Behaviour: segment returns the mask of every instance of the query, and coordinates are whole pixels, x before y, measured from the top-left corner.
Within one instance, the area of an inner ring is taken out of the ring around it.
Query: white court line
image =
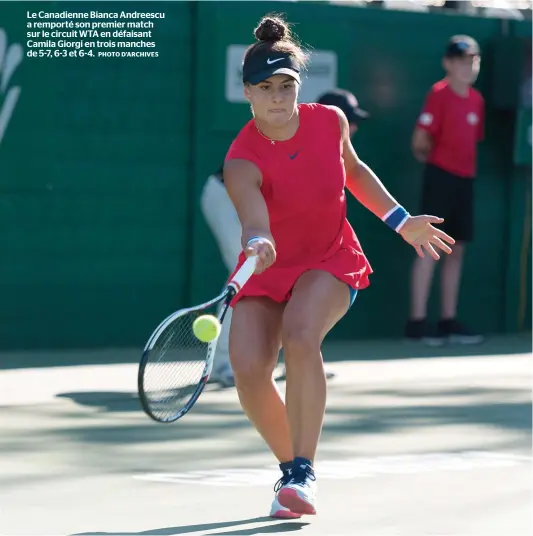
[[[533,459],[529,456],[516,454],[476,451],[450,452],[356,458],[339,461],[327,461],[317,462],[316,472],[320,479],[349,480],[364,478],[372,478],[384,475],[415,474],[432,472],[467,471],[482,468],[498,468],[529,464]],[[254,486],[271,483],[279,477],[279,469],[276,465],[259,468],[242,468],[203,470],[175,473],[150,473],[134,475],[133,479],[148,481],[177,484],[191,484],[226,487],[243,486]]]

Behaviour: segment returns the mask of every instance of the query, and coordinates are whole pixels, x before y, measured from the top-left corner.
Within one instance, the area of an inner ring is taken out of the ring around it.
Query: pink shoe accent
[[[278,492],[278,502],[284,507],[289,509],[293,514],[299,514],[316,515],[316,510],[312,505],[299,496],[296,490],[285,487]]]
[[[270,517],[278,519],[297,519],[301,518],[301,514],[296,513],[292,512],[289,510],[283,510],[281,509],[271,514]]]

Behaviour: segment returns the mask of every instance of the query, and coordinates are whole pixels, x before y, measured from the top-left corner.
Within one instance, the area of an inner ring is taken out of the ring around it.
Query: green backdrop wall
[[[353,90],[372,117],[353,139],[357,151],[409,210],[417,211],[421,170],[410,154],[410,137],[420,106],[430,85],[442,76],[440,60],[444,43],[451,34],[468,33],[477,38],[486,53],[478,88],[488,94],[491,72],[491,41],[502,33],[499,20],[354,8],[297,2],[135,2],[136,11],[163,11],[167,16],[155,24],[158,58],[60,59],[23,58],[0,97],[0,106],[13,86],[21,89],[0,145],[0,217],[2,261],[0,265],[0,348],[30,348],[141,345],[159,320],[174,309],[206,299],[218,292],[227,274],[199,209],[198,199],[205,180],[219,166],[233,137],[249,118],[248,105],[225,100],[227,46],[249,44],[256,21],[267,11],[285,11],[302,40],[315,48],[335,51],[338,57],[338,85]],[[488,101],[487,138],[481,148],[476,204],[477,237],[467,254],[461,313],[477,329],[492,332],[517,329],[516,315],[521,287],[509,283],[520,264],[524,216],[514,209],[529,180],[519,181],[512,165],[513,114],[493,109]],[[375,270],[370,288],[358,296],[358,302],[332,336],[343,338],[400,336],[407,311],[409,268],[414,256],[410,248],[353,200],[348,213]],[[0,22],[9,46],[19,43],[25,48],[25,17],[31,3],[0,3]],[[34,10],[102,10],[102,3],[34,3]],[[512,23],[510,31],[529,36],[524,24]],[[106,1],[106,12],[124,7]],[[438,314],[438,300],[433,300],[432,315]]]
[[[2,260],[0,267],[0,344],[2,348],[113,345],[130,345],[148,337],[153,324],[186,299],[188,234],[191,143],[189,133],[191,117],[188,105],[192,87],[187,81],[193,59],[188,51],[192,30],[190,5],[174,1],[163,6],[168,17],[157,23],[156,41],[165,52],[158,59],[24,58],[9,83],[22,89],[0,147],[0,216]],[[44,3],[1,4],[0,23],[7,35],[9,45],[26,42],[26,10],[77,11],[95,8],[78,2]],[[137,11],[151,11],[154,6],[136,2]],[[124,7],[106,2],[106,12]]]

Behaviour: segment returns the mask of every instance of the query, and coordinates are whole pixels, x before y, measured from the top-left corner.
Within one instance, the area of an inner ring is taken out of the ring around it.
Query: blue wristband
[[[410,215],[403,207],[398,205],[392,209],[387,212],[382,218],[382,219],[389,227],[397,232],[399,232],[401,228],[410,216]]]

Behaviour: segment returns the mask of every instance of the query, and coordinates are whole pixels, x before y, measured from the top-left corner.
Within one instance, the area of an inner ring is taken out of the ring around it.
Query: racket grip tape
[[[234,288],[237,294],[241,289],[251,277],[255,271],[257,262],[257,256],[254,255],[247,258],[239,270],[237,271],[228,285]]]

